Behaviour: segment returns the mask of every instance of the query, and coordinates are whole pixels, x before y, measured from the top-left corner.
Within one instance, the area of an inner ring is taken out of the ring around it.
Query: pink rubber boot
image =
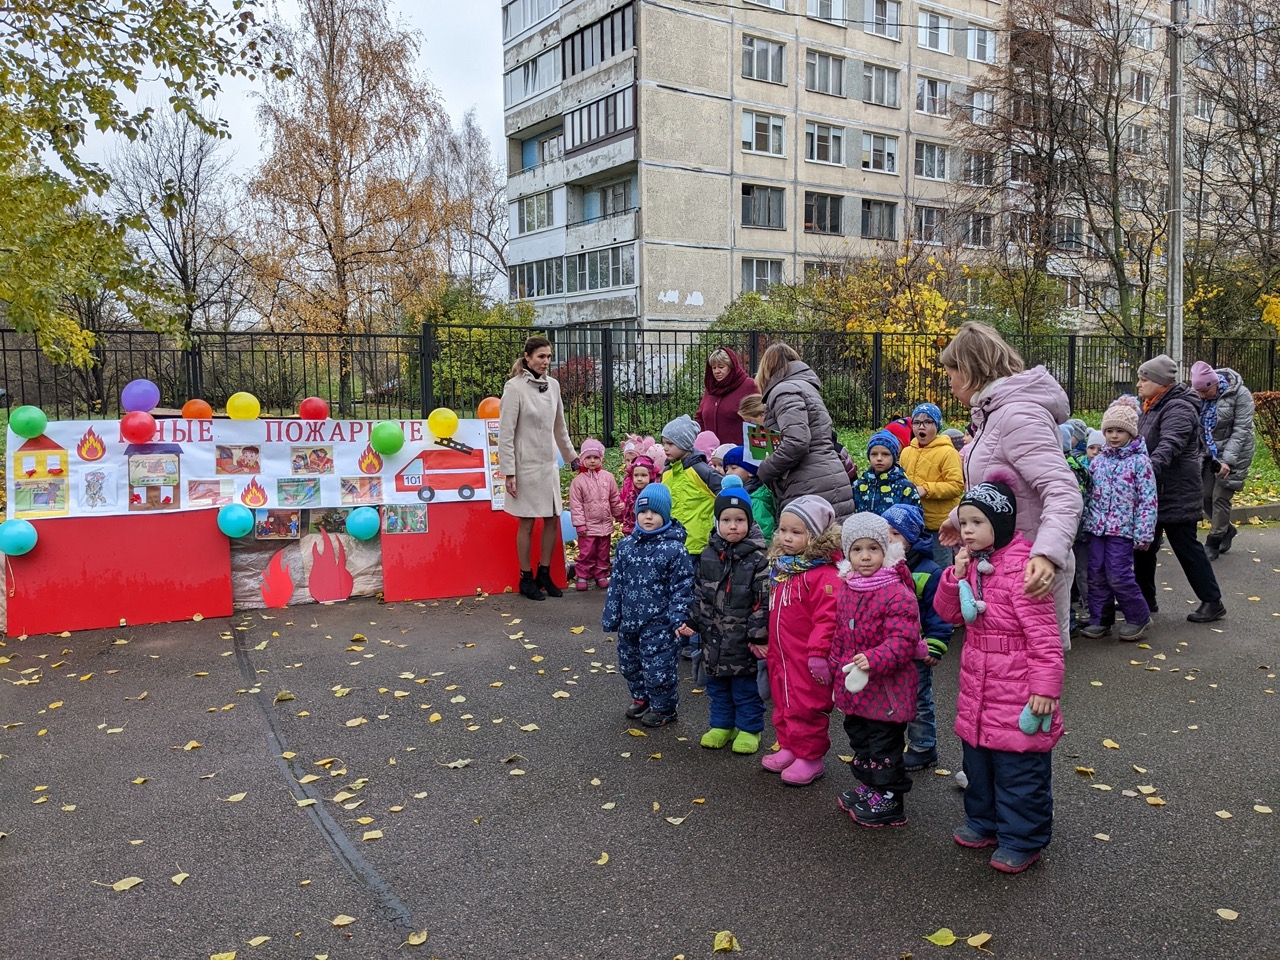
[[[787,769],[796,759],[795,753],[783,748],[776,752],[765,755],[761,762],[763,767],[771,772],[780,773]]]
[[[823,759],[809,760],[797,758],[782,772],[781,779],[784,784],[791,786],[807,786],[823,776],[824,771]]]

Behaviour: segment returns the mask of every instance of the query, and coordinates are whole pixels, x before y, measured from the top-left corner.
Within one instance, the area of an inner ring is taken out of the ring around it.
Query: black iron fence
[[[259,398],[265,415],[293,415],[301,399],[316,395],[329,401],[334,415],[372,419],[420,417],[440,405],[471,416],[485,397],[498,396],[530,330],[522,327],[426,325],[416,334],[339,335],[260,332],[200,333],[194,346],[184,350],[167,336],[134,329],[99,333],[94,366],[83,370],[52,364],[30,338],[0,329],[0,381],[7,404],[38,404],[52,419],[119,417],[119,394],[128,381],[144,376],[160,385],[163,405],[177,410],[188,398],[201,397],[218,409],[234,391],[248,391]],[[572,433],[578,439],[590,435],[612,443],[627,431],[655,434],[670,418],[694,411],[702,395],[705,358],[718,346],[732,346],[752,371],[767,345],[782,338],[794,346],[822,379],[824,397],[837,427],[860,429],[878,425],[927,399],[938,403],[952,422],[962,423],[966,414],[952,398],[936,356],[946,342],[931,336],[826,332],[776,334],[768,331],[708,332],[698,330],[579,327],[544,331],[554,341],[556,378],[560,381]],[[1132,391],[1138,363],[1164,349],[1160,338],[1119,338],[1097,335],[1055,335],[1012,339],[1029,365],[1043,364],[1062,384],[1076,410],[1101,410],[1121,392]],[[1264,339],[1187,339],[1183,357],[1235,368],[1253,390],[1276,390],[1280,341]]]

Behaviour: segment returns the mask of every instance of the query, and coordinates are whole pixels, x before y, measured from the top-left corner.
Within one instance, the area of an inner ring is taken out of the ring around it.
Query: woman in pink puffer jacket
[[[966,822],[953,833],[957,844],[970,848],[997,847],[991,858],[991,867],[1011,874],[1023,871],[1039,859],[1052,834],[1051,750],[1063,733],[1058,704],[1063,684],[1064,661],[1052,595],[1032,598],[1024,592],[1024,573],[1031,556],[1031,543],[1016,531],[1017,503],[1012,487],[1000,478],[973,486],[963,497],[959,510],[962,549],[954,567],[945,571],[934,600],[935,612],[950,622],[967,624],[961,659],[955,731],[963,742],[964,770],[969,782],[965,795]]]

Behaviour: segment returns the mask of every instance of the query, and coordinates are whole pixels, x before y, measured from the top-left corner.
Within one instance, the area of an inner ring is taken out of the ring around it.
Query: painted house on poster
[[[18,477],[22,479],[38,480],[43,479],[64,479],[66,474],[68,451],[46,434],[25,441],[17,450],[19,472]]]
[[[129,501],[129,512],[167,510],[178,510],[181,506],[181,457],[183,450],[181,445],[170,443],[145,443],[126,446],[125,454],[128,467]]]

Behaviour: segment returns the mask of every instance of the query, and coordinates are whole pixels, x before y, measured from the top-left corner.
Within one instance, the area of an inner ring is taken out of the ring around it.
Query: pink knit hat
[[[596,456],[603,458],[604,452],[604,446],[600,441],[593,438],[588,438],[582,442],[579,452],[581,457]]]
[[[1217,374],[1211,365],[1204,361],[1196,361],[1192,366],[1190,372],[1190,378],[1193,389],[1198,390],[1209,388],[1217,384]]]
[[[717,446],[719,446],[719,439],[712,431],[704,430],[697,435],[695,439],[693,449],[704,454],[709,459]]]

